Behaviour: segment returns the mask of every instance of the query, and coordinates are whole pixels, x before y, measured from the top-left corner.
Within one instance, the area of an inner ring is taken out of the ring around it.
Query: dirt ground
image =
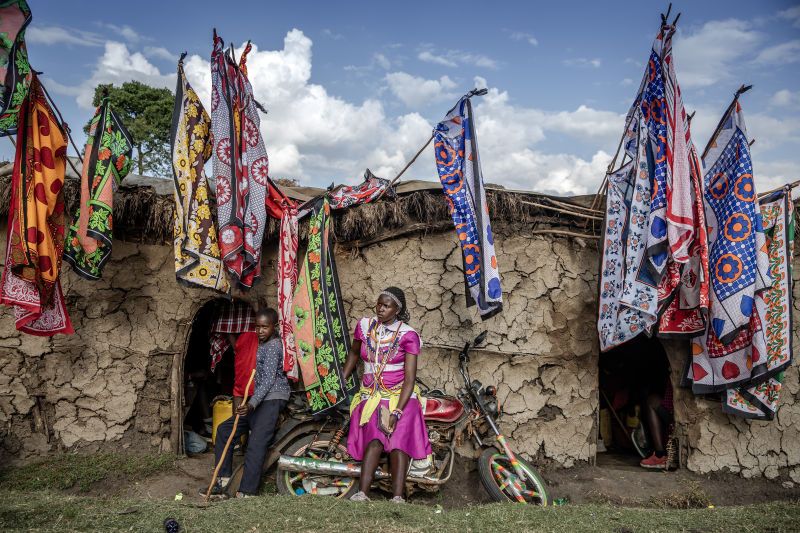
[[[800,485],[790,486],[785,480],[771,481],[763,478],[748,480],[729,474],[719,474],[700,476],[684,470],[666,472],[644,469],[638,466],[639,457],[632,455],[607,453],[598,455],[598,466],[580,466],[569,469],[540,469],[548,485],[552,500],[566,497],[570,503],[608,503],[626,506],[657,505],[682,506],[690,492],[708,497],[708,503],[715,506],[740,505],[778,501],[800,501]],[[207,485],[214,468],[214,455],[212,451],[177,460],[178,472],[164,473],[136,482],[127,479],[109,477],[92,485],[88,495],[172,500],[180,493],[184,502],[201,502],[203,498],[197,489]],[[441,504],[445,510],[462,508],[481,503],[491,503],[491,499],[481,484],[476,467],[477,461],[457,457],[450,481],[438,493],[415,493],[409,500],[421,504],[432,505]],[[274,490],[275,472],[274,466],[262,479],[268,490]],[[391,497],[379,491],[374,491],[373,498]],[[244,458],[234,457],[234,469]],[[65,492],[84,495],[73,488]]]

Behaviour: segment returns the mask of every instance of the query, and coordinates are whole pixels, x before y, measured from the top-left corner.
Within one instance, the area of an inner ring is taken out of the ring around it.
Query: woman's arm
[[[400,395],[398,406],[399,410],[403,411],[405,408],[412,395],[416,380],[417,360],[417,354],[406,353],[405,357],[404,380]],[[388,430],[392,431],[394,430],[397,422],[397,417],[391,416]]]
[[[346,381],[354,370],[358,361],[360,357],[362,341],[358,339],[354,339],[352,343],[351,348],[348,354],[345,365],[343,371],[343,377],[345,381]]]

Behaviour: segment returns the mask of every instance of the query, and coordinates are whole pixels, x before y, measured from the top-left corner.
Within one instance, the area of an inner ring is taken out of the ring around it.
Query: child
[[[271,308],[262,308],[256,314],[255,332],[258,337],[258,343],[255,378],[248,391],[251,395],[246,403],[236,408],[236,414],[241,415],[233,439],[237,439],[249,431],[250,433],[240,489],[236,494],[237,498],[255,496],[258,487],[267,450],[271,442],[279,415],[290,397],[290,391],[287,379],[283,369],[283,349],[281,341],[276,333],[279,320],[277,312]],[[215,446],[215,460],[217,465],[233,428],[235,418],[233,416],[218,426]],[[217,481],[212,489],[212,494],[221,494],[228,482],[232,473],[232,449],[230,447],[223,460]],[[206,493],[207,488],[201,490],[202,495]]]

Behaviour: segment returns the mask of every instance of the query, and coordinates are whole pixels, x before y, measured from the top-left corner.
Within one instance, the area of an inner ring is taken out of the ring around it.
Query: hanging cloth
[[[751,382],[758,383],[753,386],[727,390],[723,395],[723,412],[764,420],[773,420],[783,381],[783,371],[791,365],[793,357],[792,338],[793,247],[794,241],[794,208],[791,196],[791,188],[787,188],[760,199],[761,214],[766,237],[772,285],[756,297],[763,300],[765,305],[756,307],[760,310],[766,339],[766,353],[760,354],[753,350],[751,365]]]
[[[286,198],[282,202],[282,213],[280,235],[280,245],[278,267],[278,308],[280,323],[280,335],[283,346],[284,360],[284,369],[288,378],[298,382],[297,352],[294,336],[294,315],[292,303],[298,278],[297,262],[298,234],[298,211],[296,206]]]
[[[216,180],[217,214],[220,234],[220,245],[222,258],[235,287],[246,293],[261,280],[261,248],[268,213],[275,218],[281,219],[281,195],[268,178],[268,157],[260,131],[260,120],[251,85],[247,78],[246,57],[252,48],[248,43],[237,65],[230,53],[224,49],[224,41],[214,33],[214,46],[211,58],[212,77],[211,112],[214,143],[213,170]]]
[[[3,304],[14,307],[16,329],[38,336],[48,336],[58,333],[73,333],[60,285],[59,278],[64,247],[64,195],[63,190],[66,161],[66,135],[45,98],[38,78],[33,73],[30,93],[20,107],[19,133],[12,177],[11,194],[7,232],[7,248],[0,300]]]
[[[334,256],[329,244],[330,226],[330,208],[328,198],[324,195],[313,207],[309,224],[309,242],[298,279],[293,302],[295,322],[294,334],[298,361],[304,386],[313,414],[325,412],[346,401],[360,388],[352,374],[345,383],[343,376],[343,367],[351,345]]]
[[[434,152],[438,172],[463,253],[465,280],[468,290],[468,301],[476,302],[481,320],[486,320],[502,311],[502,293],[481,167],[471,101],[471,97],[486,94],[486,89],[472,91],[460,99],[434,130]]]
[[[33,73],[29,63],[25,40],[25,30],[32,20],[32,13],[25,0],[5,0],[0,2],[0,82],[2,86],[0,93],[0,136],[14,135],[19,131],[21,107],[29,92]]]
[[[170,137],[175,193],[175,207],[174,248],[176,276],[179,283],[186,286],[197,286],[209,288],[226,294],[231,291],[223,268],[216,231],[210,209],[207,180],[203,166],[211,156],[212,148],[210,128],[210,119],[195,92],[186,79],[183,65],[184,53],[178,63],[178,77]]]
[[[368,203],[378,197],[389,186],[390,181],[373,175],[368,168],[364,174],[364,180],[361,184],[343,187],[329,196],[330,205],[332,209],[343,209],[364,203]],[[389,197],[396,197],[395,186],[394,185],[383,195]]]
[[[111,106],[107,88],[104,88],[101,102],[92,120],[87,143],[85,149],[81,180],[81,193],[80,206],[67,235],[64,259],[71,264],[76,274],[87,280],[100,280],[102,270],[111,255],[113,239],[113,194],[117,191],[130,168],[133,144],[131,136]]]
[[[215,370],[216,365],[230,346],[226,334],[231,333],[238,334],[248,332],[255,332],[255,313],[251,305],[235,297],[230,301],[219,297],[215,302],[215,307],[210,329],[208,334],[211,347],[210,351],[211,359],[211,372]]]

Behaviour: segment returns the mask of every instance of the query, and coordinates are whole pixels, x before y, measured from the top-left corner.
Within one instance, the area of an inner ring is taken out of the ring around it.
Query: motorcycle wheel
[[[312,493],[313,488],[317,487],[317,493],[323,495],[334,496],[340,499],[347,500],[358,491],[358,478],[346,476],[333,476],[311,475],[304,478],[297,478],[302,473],[286,471],[279,469],[276,474],[276,483],[279,494],[301,495],[307,493]],[[329,433],[319,435],[315,443],[313,434],[298,440],[284,451],[284,455],[299,457],[313,457],[312,453],[317,455],[326,452],[330,442],[334,435]],[[337,450],[346,455],[346,435],[337,446]],[[334,483],[342,483],[341,487],[334,485]],[[330,461],[338,461],[334,457]]]
[[[497,476],[503,477],[502,469],[513,475],[514,479],[518,479],[510,460],[505,454],[500,452],[495,447],[489,447],[478,457],[478,470],[482,484],[493,499],[498,502],[507,502],[522,503],[508,487],[502,488]],[[521,487],[523,491],[528,491],[531,493],[522,495],[525,503],[544,506],[549,504],[548,488],[540,473],[526,461],[517,456],[518,463],[525,472],[529,480]]]

